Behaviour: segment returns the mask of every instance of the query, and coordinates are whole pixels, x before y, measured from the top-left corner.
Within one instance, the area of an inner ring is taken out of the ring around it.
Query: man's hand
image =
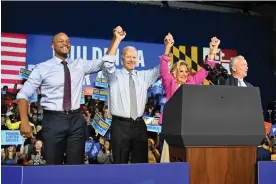
[[[29,138],[33,137],[32,129],[28,121],[21,121],[20,128],[20,132],[23,137]]]
[[[126,35],[126,33],[122,28],[121,26],[117,26],[113,31],[113,37],[115,40],[119,40],[120,41],[124,39]]]
[[[122,39],[123,41],[124,37],[125,39],[126,33],[127,32],[123,31],[122,27],[118,26],[113,30],[113,37],[112,42],[109,48],[106,53],[107,55],[111,55],[115,56],[117,52],[117,49]]]
[[[169,33],[167,33],[169,34],[165,36],[164,40],[164,44],[167,46],[171,48],[174,44],[174,40],[172,35]]]

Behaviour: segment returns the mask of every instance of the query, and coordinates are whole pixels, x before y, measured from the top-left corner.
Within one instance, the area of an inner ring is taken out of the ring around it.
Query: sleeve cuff
[[[207,64],[213,68],[215,65],[216,64],[214,60],[206,60],[204,64]]]
[[[16,97],[17,100],[22,99],[24,99],[28,101],[29,103],[29,98],[25,95],[19,92]]]
[[[162,55],[163,56],[159,56],[160,59],[164,61],[169,62],[170,61],[170,57]]]
[[[104,62],[115,63],[116,61],[116,56],[114,55],[104,55],[102,58],[102,59]]]

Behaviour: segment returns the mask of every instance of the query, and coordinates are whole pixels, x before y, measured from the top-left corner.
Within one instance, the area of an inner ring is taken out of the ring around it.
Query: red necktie
[[[64,66],[64,90],[63,103],[63,107],[65,111],[67,111],[71,109],[71,78],[69,69],[67,65],[68,63],[66,61],[62,61],[62,63]]]

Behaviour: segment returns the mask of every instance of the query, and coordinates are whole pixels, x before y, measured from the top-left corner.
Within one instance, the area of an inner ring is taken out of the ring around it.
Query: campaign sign
[[[95,114],[94,119],[92,121],[92,125],[94,128],[100,135],[105,136],[106,133],[110,126],[110,124],[106,122],[97,114]]]
[[[1,133],[1,145],[18,145],[23,144],[24,140],[24,139],[21,135],[19,130],[2,130]]]
[[[96,78],[95,82],[95,86],[97,87],[104,88],[108,88],[108,86],[107,79],[103,78]]]
[[[153,91],[152,91],[154,95],[161,94],[163,94],[163,88],[159,86],[158,87],[157,85],[153,87]]]
[[[143,118],[147,126],[147,131],[154,132],[161,132],[162,128],[162,126],[160,126],[158,122],[159,122],[159,118],[157,117],[155,117],[143,116]]]
[[[271,126],[270,135],[271,136],[276,136],[276,124],[275,124]]]
[[[21,68],[19,74],[20,77],[24,79],[28,79],[28,78],[31,73],[32,72],[23,68]]]
[[[29,99],[30,104],[31,103],[36,102],[38,102],[38,94],[36,90],[30,98]]]
[[[80,104],[85,104],[85,102],[84,91],[81,92]]]
[[[95,142],[96,141],[86,141],[85,146],[85,153],[89,154],[88,155],[88,158],[92,158],[98,155],[98,154],[100,150],[100,144]]]
[[[166,101],[166,97],[163,96],[159,102],[160,105],[165,105]]]
[[[99,99],[99,100],[107,102],[108,100],[108,91],[104,89],[93,89],[92,99]]]

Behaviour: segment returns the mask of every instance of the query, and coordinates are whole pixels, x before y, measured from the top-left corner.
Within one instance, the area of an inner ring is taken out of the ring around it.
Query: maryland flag
[[[170,66],[171,66],[176,62],[180,60],[185,60],[190,67],[192,71],[190,72],[194,73],[200,70],[204,63],[205,58],[208,54],[209,52],[209,48],[203,47],[189,46],[185,46],[182,45],[178,46],[173,46]],[[229,67],[229,63],[231,58],[237,56],[237,51],[232,49],[218,49],[216,54],[215,57],[215,61],[218,63],[222,64],[228,71],[230,74]],[[205,80],[203,84],[206,85],[212,85],[212,83],[206,79]]]

